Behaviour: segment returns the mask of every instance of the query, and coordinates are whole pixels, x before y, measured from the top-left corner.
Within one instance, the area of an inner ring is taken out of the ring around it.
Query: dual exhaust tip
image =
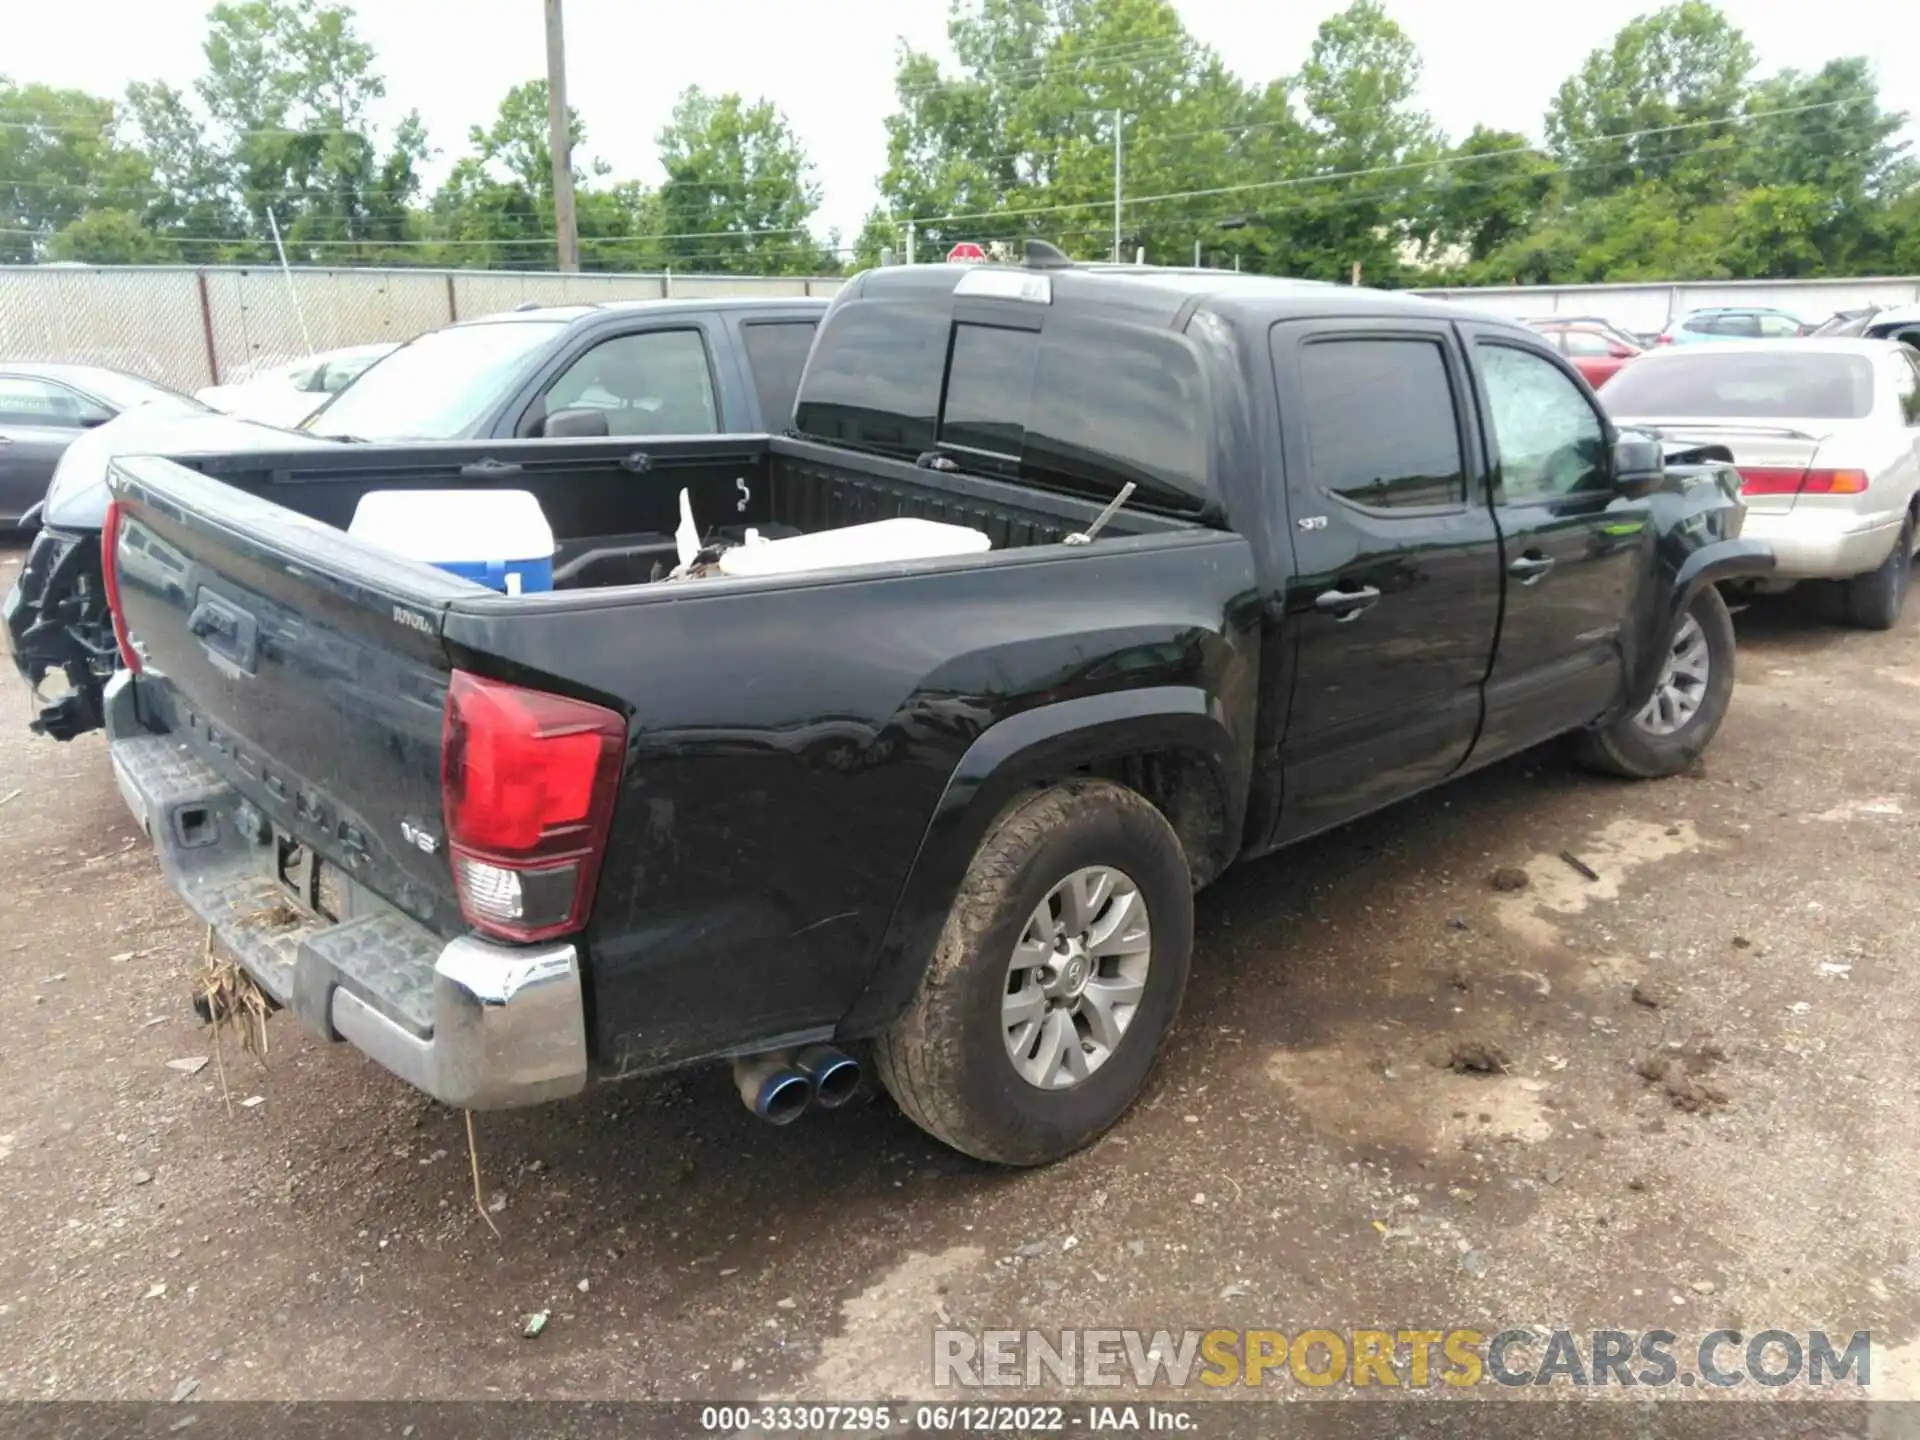
[[[777,1126],[793,1122],[813,1104],[825,1110],[837,1109],[852,1099],[859,1086],[861,1075],[859,1063],[835,1047],[815,1044],[796,1051],[779,1051],[736,1059],[733,1064],[734,1079],[743,1103],[758,1117]]]

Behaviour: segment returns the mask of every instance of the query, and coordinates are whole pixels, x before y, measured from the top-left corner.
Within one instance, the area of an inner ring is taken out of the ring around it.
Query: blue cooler
[[[518,594],[552,590],[555,546],[551,528],[533,494],[516,490],[394,490],[369,492],[360,499],[348,533],[402,555],[435,566],[503,593]]]

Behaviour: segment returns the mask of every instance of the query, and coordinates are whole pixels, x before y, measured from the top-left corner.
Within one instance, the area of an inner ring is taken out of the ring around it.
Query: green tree
[[[1885,219],[1887,203],[1915,183],[1916,168],[1899,136],[1909,116],[1884,109],[1865,57],[1834,60],[1812,75],[1789,69],[1759,82],[1749,92],[1736,177],[1742,187],[1786,193],[1813,192],[1819,201],[1806,219],[1806,242],[1820,257],[1810,271],[1803,257],[1789,263],[1782,257],[1769,264],[1766,274],[1858,273],[1887,268],[1891,263]]]
[[[1466,139],[1445,149],[1425,184],[1426,212],[1420,224],[1429,261],[1477,264],[1529,232],[1557,193],[1556,167],[1520,133],[1477,126]]]
[[[38,259],[53,235],[95,209],[139,210],[151,185],[151,172],[144,158],[115,139],[120,115],[113,101],[79,91],[16,83],[0,75],[0,260],[16,264]]]
[[[1357,262],[1372,283],[1396,284],[1407,267],[1405,253],[1418,228],[1409,223],[1433,178],[1444,141],[1434,125],[1413,103],[1422,69],[1414,43],[1375,0],[1356,0],[1347,9],[1323,21],[1293,89],[1305,118],[1308,173],[1323,183],[1293,189],[1279,211],[1267,211],[1270,255],[1285,272],[1320,279],[1346,279]]]
[[[1556,159],[1569,171],[1569,186],[1577,196],[1603,195],[1643,180],[1669,180],[1699,193],[1727,176],[1736,146],[1732,126],[1709,123],[1731,120],[1740,110],[1755,57],[1749,41],[1707,0],[1683,0],[1623,26],[1609,47],[1593,51],[1577,73],[1560,86],[1546,117],[1547,140]]]
[[[121,209],[90,209],[50,236],[45,248],[45,258],[52,261],[123,265],[165,263],[180,259],[174,249],[137,212]]]
[[[492,126],[471,128],[468,139],[480,161],[497,169],[531,195],[551,205],[553,185],[549,127],[549,93],[546,79],[535,79],[513,87],[502,100]],[[579,185],[587,179],[579,163],[587,134],[578,112],[569,106],[569,148],[574,182]]]
[[[1112,251],[1116,111],[1121,134],[1123,194],[1140,197],[1122,207],[1120,248],[1127,257],[1143,245],[1157,262],[1184,262],[1194,243],[1218,244],[1217,222],[1232,215],[1240,202],[1190,192],[1217,189],[1246,173],[1248,154],[1271,151],[1274,137],[1248,91],[1185,28],[1167,0],[985,0],[977,6],[954,5],[948,27],[959,73],[945,74],[932,56],[904,50],[894,76],[899,109],[887,119],[888,165],[880,181],[884,209],[870,218],[857,249],[868,256],[884,243],[904,250],[906,219],[914,219],[919,255],[936,256],[958,241],[1010,241],[1040,235],[1081,256],[1106,258]]]
[[[382,157],[373,134],[371,110],[387,93],[371,47],[358,35],[350,6],[321,0],[233,0],[213,6],[204,48],[207,67],[195,89],[210,118],[240,209],[255,239],[267,235],[269,206],[292,251],[326,262],[368,257],[379,241],[397,239],[395,217],[417,191],[416,167],[426,153],[424,129],[413,115],[398,129],[392,150]]]
[[[438,257],[443,263],[481,268],[550,269],[556,264],[551,167],[548,148],[547,87],[544,79],[517,84],[502,99],[492,124],[471,127],[468,138],[471,153],[459,159],[431,202],[435,238],[454,242]],[[580,154],[586,135],[577,113],[570,110],[572,154]],[[576,184],[585,179],[575,165]]]
[[[737,94],[710,95],[693,86],[680,96],[669,123],[658,135],[659,157],[666,176],[658,201],[662,255],[673,268],[698,271],[781,274],[808,274],[821,268],[822,252],[806,228],[821,198],[807,154],[784,115],[768,101],[746,102]]]
[[[434,238],[450,243],[430,256],[443,264],[489,268],[552,270],[556,262],[552,176],[548,130],[548,88],[543,79],[514,86],[502,99],[493,123],[469,130],[470,153],[459,160],[430,203],[429,227]],[[657,194],[639,182],[603,184],[610,168],[598,160],[582,163],[588,135],[578,113],[570,110],[569,123],[577,221],[583,269],[657,269],[667,262],[655,237],[661,229]]]
[[[223,258],[223,238],[244,235],[248,221],[241,210],[230,167],[186,95],[166,82],[133,82],[127,89],[125,107],[135,147],[144,155],[154,183],[142,210],[143,224],[163,237],[172,257],[183,263],[209,263]]]

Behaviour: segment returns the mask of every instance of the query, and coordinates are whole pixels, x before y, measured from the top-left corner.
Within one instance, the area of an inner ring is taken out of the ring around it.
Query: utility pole
[[[1114,183],[1112,263],[1119,264],[1121,259],[1121,236],[1123,189],[1123,151],[1122,112],[1117,107],[1113,113],[1114,135]]]
[[[579,271],[579,249],[571,169],[569,112],[566,96],[562,0],[544,0],[549,110],[549,138],[553,181],[558,270],[570,273]]]

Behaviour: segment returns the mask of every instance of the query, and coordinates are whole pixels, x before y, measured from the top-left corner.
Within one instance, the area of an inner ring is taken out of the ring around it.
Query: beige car
[[[1907,592],[1916,537],[1916,493],[1920,491],[1920,355],[1896,340],[1797,339],[1709,343],[1651,351],[1621,373],[1599,397],[1618,425],[1653,431],[1672,443],[1725,445],[1743,477],[1742,494],[1748,510],[1743,535],[1771,543],[1778,561],[1769,589],[1807,580],[1841,580],[1847,617],[1864,628],[1888,629],[1896,622]]]

